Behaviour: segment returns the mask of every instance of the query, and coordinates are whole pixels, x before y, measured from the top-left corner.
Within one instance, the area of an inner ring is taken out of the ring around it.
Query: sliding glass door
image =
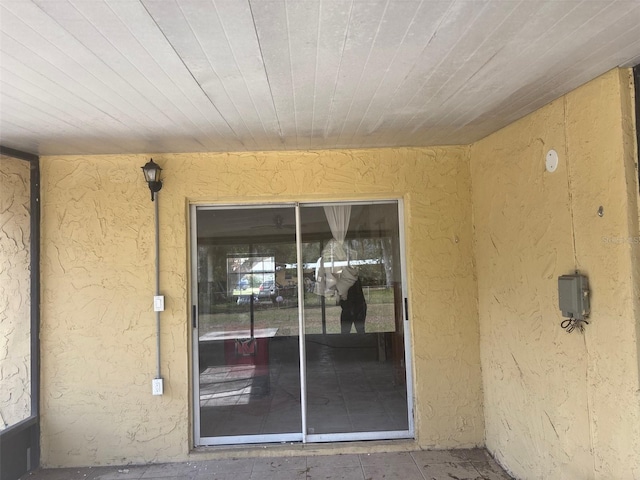
[[[402,288],[398,208],[395,202],[371,204],[335,204],[301,207],[302,242],[307,274],[312,279],[313,289],[305,296],[304,319],[306,374],[311,380],[307,388],[307,433],[310,440],[407,437],[409,422],[405,367],[404,330],[402,318]]]
[[[411,382],[407,376],[406,327],[403,318],[404,292],[401,255],[401,230],[398,201],[389,202],[217,207],[192,207],[193,285],[194,416],[195,444],[202,445],[294,441],[311,442],[412,437]]]
[[[197,295],[196,350],[198,403],[196,407],[196,431],[199,437],[217,439],[216,443],[235,443],[247,441],[299,440],[301,430],[300,377],[297,294],[295,286],[291,281],[291,273],[295,271],[296,250],[293,206],[265,208],[198,208],[196,212],[197,258]]]

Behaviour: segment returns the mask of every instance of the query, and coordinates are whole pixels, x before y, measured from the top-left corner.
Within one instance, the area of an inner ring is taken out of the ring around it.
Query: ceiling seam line
[[[535,100],[530,102],[519,108],[514,112],[510,114],[511,121],[514,121],[526,115],[526,109],[531,105],[536,103]],[[479,117],[475,117],[471,119],[466,123],[455,129],[452,133],[453,134],[461,130],[465,127],[470,123],[471,123]],[[548,80],[541,85],[545,85],[560,75],[559,72],[552,77]],[[559,88],[563,85],[571,81],[567,80],[559,85],[553,90],[564,90],[564,88]],[[552,101],[560,97],[565,94],[560,94],[562,95],[557,95],[552,98],[546,100],[545,103]],[[600,73],[601,74],[610,69],[609,67]],[[542,86],[539,86],[536,91],[542,89]],[[459,115],[455,120],[462,117],[464,115]],[[628,32],[624,32],[617,37],[621,36]],[[593,16],[591,19],[595,18],[597,16]],[[531,93],[526,96],[530,97]],[[481,105],[482,101],[477,104]],[[589,56],[586,57],[588,60]]]
[[[77,42],[96,58],[99,59],[100,63],[122,81],[132,87],[136,94],[140,94],[137,88],[133,87],[130,82],[124,79],[120,73],[116,71],[110,66],[92,50],[79,38],[46,11],[41,6],[36,3],[35,5],[48,17],[73,38]],[[71,1],[67,2],[93,27],[94,24],[81,12],[78,9]],[[94,28],[111,46],[115,47],[101,32]],[[162,111],[155,106],[152,102],[147,102],[148,104],[162,113]],[[155,121],[154,117],[146,114],[144,115],[148,118]],[[130,100],[119,95],[125,102],[130,102]],[[93,77],[98,78],[92,72],[87,70]],[[62,52],[58,46],[55,47]],[[101,83],[105,83],[101,79]],[[158,126],[162,126],[158,122]],[[120,51],[116,48],[119,54]],[[64,52],[68,56],[65,52]]]
[[[10,35],[6,32],[2,32],[17,44],[56,70],[62,75],[72,80],[74,79],[71,77],[63,70],[31,48]],[[84,87],[87,92],[108,103],[108,101],[92,90],[88,87]],[[50,43],[51,46],[63,55],[74,60],[75,60],[57,46]],[[120,123],[119,120],[97,106],[96,108],[100,111],[114,120]],[[90,72],[76,61],[86,72],[89,75],[102,83],[105,83],[100,80],[91,72]],[[62,28],[54,19],[49,16],[46,12],[42,11],[45,15]],[[124,115],[128,117],[125,111],[115,107],[119,111]],[[20,18],[11,12],[9,12],[17,18],[24,24],[25,22]],[[137,123],[141,126],[144,126],[133,118],[129,117],[133,121]],[[54,81],[53,83],[58,86],[63,87],[60,84]],[[127,103],[129,103],[125,98],[119,97]],[[76,41],[75,37],[71,37]]]
[[[97,33],[102,36],[111,47],[148,82],[150,86],[154,89],[175,108],[177,112],[180,112],[185,118],[196,126],[190,118],[153,82],[131,61],[128,57],[99,30],[96,28],[94,23],[70,1],[70,5],[88,22],[89,22]],[[106,6],[113,14],[129,33],[131,33],[127,26],[113,10],[109,3],[105,3]],[[163,109],[158,107],[151,102],[147,102],[154,106],[165,117],[167,121],[172,121],[171,117],[165,113]],[[128,82],[136,93],[142,98],[146,98],[140,90],[132,83]],[[139,45],[148,53],[150,53],[140,43],[133,33],[132,36]],[[119,73],[112,69],[111,70],[124,81],[126,81]],[[189,131],[185,129],[185,134]]]
[[[195,108],[208,122],[216,131],[219,135],[223,135],[218,129],[215,124],[208,119],[205,113],[200,110],[199,106],[194,103],[186,92],[176,83],[172,77],[160,64],[149,50],[139,39],[129,27],[122,19],[120,15],[114,11],[112,6],[107,3],[107,6],[120,21],[124,27],[131,35],[142,49],[147,53],[149,57],[157,66],[159,70],[163,72],[172,85],[184,95],[185,100]],[[210,136],[207,132],[194,121],[187,112],[185,112],[168,97],[166,93],[161,92],[164,97],[197,129],[201,131],[207,138],[209,138],[215,142],[215,138]],[[200,141],[194,138],[199,144],[205,147]],[[141,71],[140,73],[146,78],[148,78]],[[148,15],[150,13],[146,10],[145,11]],[[115,45],[113,46],[120,52]],[[128,59],[123,53],[124,57]],[[160,90],[156,87],[159,92]]]
[[[387,68],[371,98],[365,110],[359,123],[350,139],[351,142],[356,136],[360,130],[363,122],[372,105],[373,101],[385,79],[389,71],[389,68]],[[406,30],[390,63],[389,62],[389,66],[393,65],[397,57],[401,47],[404,43],[411,28],[414,24],[418,13],[424,4],[424,0],[421,0],[417,8],[411,21],[408,25]]]
[[[191,71],[164,32],[160,26],[141,0],[139,0],[142,6],[158,29],[158,30],[179,59],[197,86],[207,98],[213,107],[224,121],[241,145],[244,146],[244,144],[236,132],[225,117],[220,111],[211,98],[203,88],[199,81],[195,77]]]
[[[269,77],[264,59],[264,54],[260,40],[253,10],[251,0],[247,0],[252,21],[254,27],[254,31],[259,50],[265,76],[268,85],[271,98],[278,126],[278,131],[281,143],[284,143],[282,128],[276,105],[272,87],[271,82]]]
[[[20,104],[40,113],[46,113],[39,108],[35,106],[28,104],[25,102],[21,102],[10,95],[5,93],[3,97],[14,100],[20,103]],[[66,124],[74,130],[83,131],[78,127],[69,123],[65,120],[61,118],[57,118],[60,122]],[[75,141],[71,144],[78,145],[77,141]],[[23,126],[23,130],[32,131],[24,127]],[[56,115],[49,115],[57,119]],[[84,140],[81,144],[79,145],[84,145]],[[27,114],[29,118],[32,116]]]
[[[378,37],[380,32],[381,26],[389,8],[390,0],[387,0],[376,30],[374,37],[372,40],[368,55],[366,59],[359,77],[358,82],[356,86],[356,92],[358,91],[362,82],[363,77],[371,56],[376,41]],[[345,126],[348,118],[351,113],[352,107],[353,109],[354,98],[352,97],[349,107],[346,113],[342,122],[342,126],[338,135],[337,139],[338,143],[343,135]]]
[[[235,64],[237,68],[241,75],[242,80],[252,104],[255,111],[257,118],[261,121],[262,129],[268,139],[269,132],[266,127],[261,114],[255,102],[254,97],[251,90],[247,84],[246,78],[241,68],[237,57],[235,53],[229,36],[223,22],[217,9],[216,0],[211,0],[215,8],[222,31],[224,34],[226,39]],[[256,140],[254,137],[254,141]]]
[[[331,97],[331,101],[324,129],[323,130],[323,137],[326,139],[328,135],[329,124],[331,120],[331,116],[333,112],[338,81],[342,67],[344,57],[344,53],[350,29],[351,23],[351,19],[353,11],[353,0],[351,2],[344,39],[340,55],[340,59],[338,67],[336,71],[336,76],[334,82],[334,86],[333,91]]]
[[[540,38],[557,26],[561,22],[568,17],[570,13],[577,9],[584,1],[584,0],[567,12],[544,31],[540,36]],[[476,116],[454,130],[451,134],[454,134],[471,123],[479,117]],[[473,105],[472,110],[477,108],[478,106],[482,106],[483,102],[487,102],[485,98],[479,98],[479,101]],[[534,43],[532,41],[525,49],[521,51],[521,55],[525,55],[527,53]],[[456,123],[458,119],[462,118],[465,115],[461,114],[453,119],[452,123]],[[563,40],[566,36],[566,35],[562,37]],[[547,49],[548,52],[551,49]]]
[[[375,129],[378,124],[380,124],[385,112],[387,112],[391,103],[391,99],[395,97],[396,94],[411,75],[419,61],[423,56],[440,30],[441,25],[448,16],[455,2],[455,1],[447,7],[447,9],[441,16],[431,35],[420,53],[416,58],[416,60],[410,70],[406,74],[403,80],[395,88],[392,94],[382,110],[381,108],[382,113],[373,124]],[[395,121],[390,124],[395,124]]]
[[[13,84],[4,77],[1,82],[19,91],[41,103],[57,109],[55,105],[49,101],[41,99],[35,95]],[[10,73],[20,80],[23,85],[29,85],[35,90],[43,91],[44,89],[31,81],[31,79],[27,79],[15,71]],[[76,97],[81,105],[85,106],[92,107],[98,112],[102,113],[109,119],[113,119],[113,117],[99,108],[92,105],[84,99],[79,97]],[[56,100],[60,101],[60,104],[71,105],[71,104],[56,94],[48,90],[47,92]],[[91,114],[91,110],[86,110],[83,108],[72,106],[70,108],[87,114]],[[62,86],[55,82],[51,82],[53,85],[70,94],[73,93]],[[12,55],[6,53],[3,55],[17,61]],[[27,68],[33,71],[34,74],[39,74],[37,71],[23,64]],[[117,140],[117,136],[110,134],[105,129],[105,133],[112,136]],[[120,126],[120,122],[115,122]]]
[[[252,131],[248,126],[244,118],[238,109],[236,104],[229,93],[227,88],[222,80],[222,79],[214,67],[209,55],[205,49],[196,32],[191,26],[191,24],[184,13],[184,9],[178,4],[176,5],[187,22],[189,29],[193,35],[206,59],[211,69],[211,71],[219,81],[222,90],[231,103],[232,107],[236,112],[240,121],[244,127],[253,143],[257,147],[258,143],[255,138]],[[248,149],[246,144],[238,136],[234,130],[234,133],[245,149]],[[216,7],[214,0],[210,0],[214,8]],[[251,150],[255,150],[256,148],[252,146]],[[227,123],[231,129],[228,122]]]
[[[423,89],[429,82],[433,76],[434,72],[441,66],[446,59],[450,57],[452,52],[460,43],[466,32],[464,34],[459,36],[448,51],[441,59],[426,79],[414,93],[409,100],[404,106],[412,105],[413,101],[417,94],[423,90]],[[404,121],[400,128],[396,129],[396,133],[391,133],[391,136],[389,140],[392,143],[396,141],[401,132],[403,132],[405,127],[415,118],[415,113],[409,121]],[[485,3],[479,11],[474,16],[469,25],[473,25],[482,15],[489,4]],[[395,120],[391,123],[390,127],[397,125]],[[434,98],[432,94],[430,98]],[[426,105],[425,103],[420,105]]]
[[[450,99],[456,96],[463,87],[467,83],[494,58],[506,47],[503,44],[498,50],[491,55],[489,59],[484,62],[469,78],[465,80],[464,84],[460,86],[443,101],[437,107],[444,107]],[[524,4],[525,0],[521,0],[518,3],[500,23],[500,24],[495,27],[491,35],[486,36],[475,49],[471,55],[471,56],[475,56],[480,49],[493,34],[496,31],[511,18],[520,5]],[[411,134],[415,133],[420,128],[427,122],[423,120],[411,129]],[[435,122],[430,128],[435,128],[441,124],[442,119],[446,118],[446,115]],[[451,77],[456,77],[462,66],[458,67]],[[434,96],[437,96],[443,88],[444,84],[435,92]],[[411,120],[415,119],[415,114]]]
[[[309,146],[311,146],[313,137],[314,139],[315,123],[316,99],[316,93],[318,81],[318,73],[319,51],[320,41],[321,37],[322,13],[322,2],[318,2],[318,26],[316,38],[316,55],[314,65],[314,73],[313,96],[311,118],[311,126],[309,142]]]
[[[298,126],[297,110],[296,106],[295,81],[293,71],[293,65],[291,53],[291,41],[289,19],[288,11],[287,6],[287,1],[285,0],[284,3],[284,7],[285,19],[287,31],[287,45],[289,61],[289,73],[292,89],[293,113],[294,126],[295,138],[295,143],[296,149],[299,149]]]
[[[563,72],[559,72],[548,79],[537,88],[541,89],[559,76]],[[606,45],[601,45],[585,57],[584,61],[595,55],[598,50],[605,48]],[[514,113],[518,114],[524,110],[528,107],[535,102],[529,102]],[[618,34],[612,41],[617,39],[629,33],[625,31]],[[590,20],[584,23],[586,24],[598,16],[593,16]],[[609,24],[601,31],[606,31],[610,24]],[[615,19],[611,24],[615,23],[619,19]],[[533,95],[531,93],[527,95],[530,97]],[[637,6],[633,9],[638,9],[639,7]]]

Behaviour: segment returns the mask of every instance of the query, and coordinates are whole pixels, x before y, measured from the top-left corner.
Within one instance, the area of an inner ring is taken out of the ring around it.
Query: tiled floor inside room
[[[406,387],[404,383],[395,381],[393,363],[379,360],[377,339],[374,335],[342,338],[338,335],[326,336],[311,336],[307,341],[307,375],[311,380],[307,386],[307,422],[309,434],[318,434],[352,432],[405,431],[409,429]],[[289,433],[299,433],[302,427],[300,399],[300,373],[298,363],[298,337],[277,337],[270,341],[270,357],[267,365],[238,364],[233,365],[221,360],[205,365],[200,373],[200,420],[202,437]],[[340,344],[345,338],[353,343],[346,348]]]
[[[386,453],[248,458],[239,458],[137,466],[57,469],[44,469],[24,475],[21,480],[150,480],[154,479],[177,480],[329,480],[504,480],[511,479],[483,448],[466,450],[414,451]]]

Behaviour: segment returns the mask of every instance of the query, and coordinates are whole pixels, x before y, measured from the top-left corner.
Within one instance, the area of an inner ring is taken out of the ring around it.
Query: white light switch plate
[[[156,312],[160,312],[164,311],[164,296],[160,295],[158,296],[154,296],[154,311]]]
[[[152,382],[152,394],[155,395],[163,395],[163,379],[161,378],[154,378]]]

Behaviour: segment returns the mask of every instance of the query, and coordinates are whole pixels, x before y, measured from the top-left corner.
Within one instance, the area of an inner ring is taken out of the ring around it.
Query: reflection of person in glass
[[[340,319],[341,323],[341,334],[350,333],[352,324],[355,325],[356,333],[365,333],[365,322],[367,306],[360,280],[358,278],[349,288],[345,299],[342,295],[339,302],[342,310]]]

